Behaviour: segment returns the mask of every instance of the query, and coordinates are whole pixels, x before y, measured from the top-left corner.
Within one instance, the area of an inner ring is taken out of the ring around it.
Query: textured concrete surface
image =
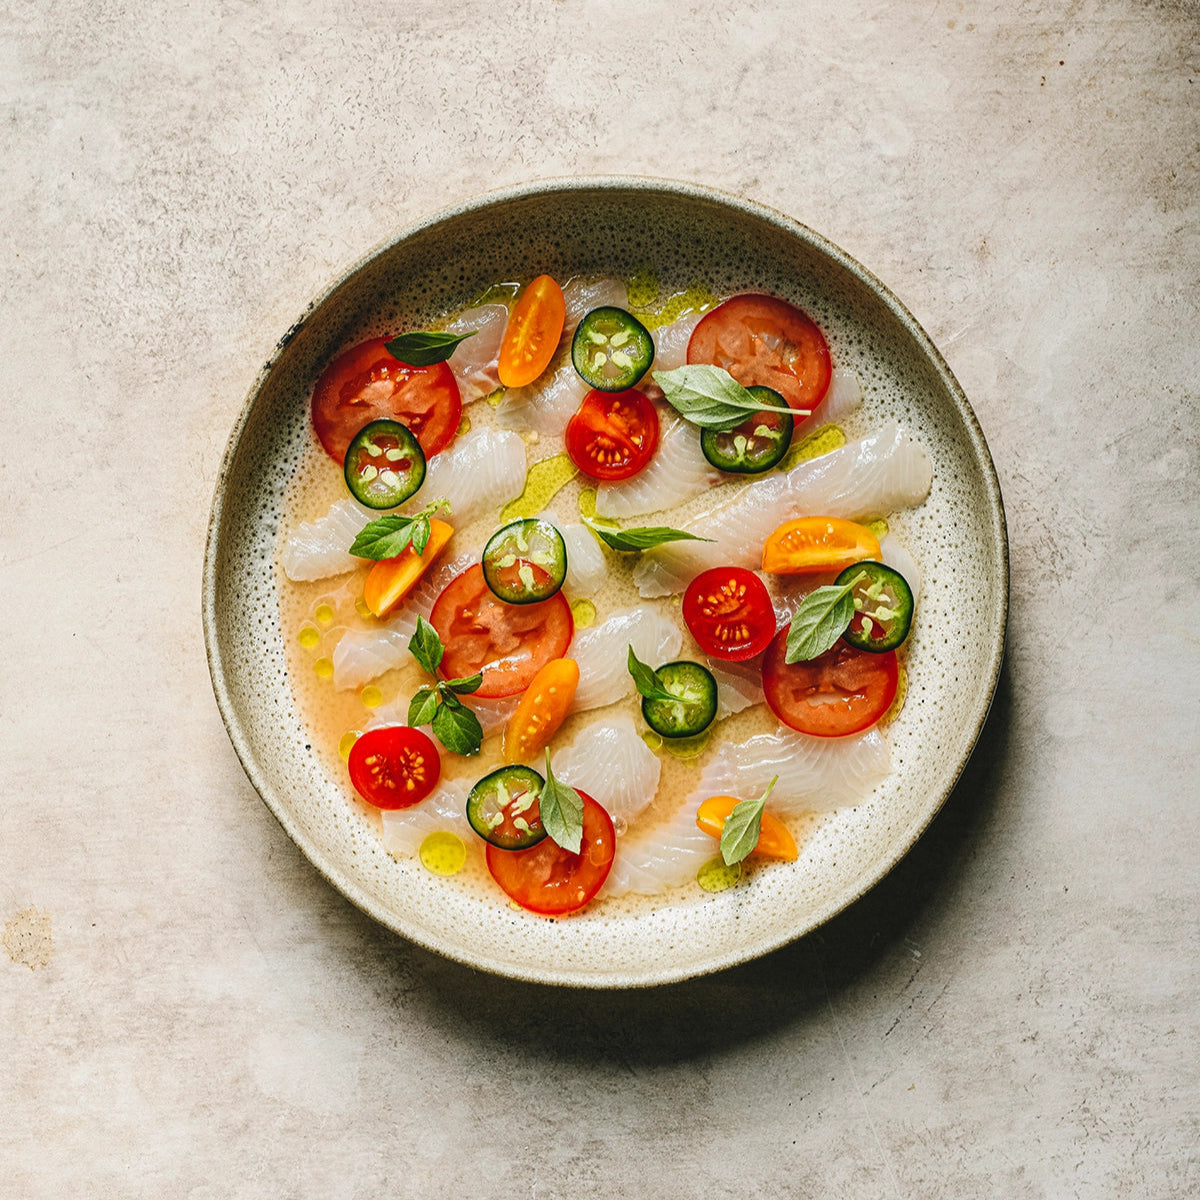
[[[1184,1197],[1198,1193],[1200,607],[1196,593],[1200,351],[1200,10],[1192,0],[903,5],[531,0],[522,4],[83,4],[14,1],[0,13],[0,400],[0,605],[0,782],[0,1193],[15,1197],[585,1197]],[[658,992],[565,993],[492,980],[430,956],[377,928],[325,885],[273,821],[241,773],[210,694],[199,621],[200,566],[211,490],[229,430],[260,364],[306,303],[345,266],[403,224],[485,189],[548,175],[661,173],[746,194],[816,227],[880,275],[924,323],[966,389],[992,447],[1008,507],[1013,565],[1010,653],[995,708],[967,774],[933,829],[885,883],[821,932],[750,966]]]

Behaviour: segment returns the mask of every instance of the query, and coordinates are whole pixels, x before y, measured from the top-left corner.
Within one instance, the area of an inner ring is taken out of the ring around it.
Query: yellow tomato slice
[[[550,661],[534,676],[505,729],[503,741],[503,756],[506,763],[513,764],[527,761],[541,752],[564,721],[572,703],[579,680],[579,669],[574,659],[558,658]]]
[[[559,285],[549,275],[540,275],[528,285],[517,301],[510,315],[499,354],[498,377],[504,387],[522,387],[534,382],[548,366],[559,344],[565,323],[565,301]]]
[[[753,852],[762,856],[787,861],[794,861],[798,856],[798,849],[792,834],[782,822],[767,812],[763,812],[761,819],[760,835]],[[702,831],[719,840],[728,817],[740,800],[731,796],[716,796],[703,801],[699,807],[696,820],[698,826]]]
[[[799,574],[842,570],[856,562],[878,559],[881,553],[880,542],[868,528],[853,522],[835,517],[809,516],[787,522],[776,529],[763,544],[762,569],[771,574]]]
[[[395,558],[380,560],[373,565],[364,584],[363,598],[367,606],[376,617],[384,617],[396,607],[412,590],[428,568],[440,554],[453,534],[453,529],[448,523],[431,518],[429,539],[423,553],[418,556],[411,546]]]

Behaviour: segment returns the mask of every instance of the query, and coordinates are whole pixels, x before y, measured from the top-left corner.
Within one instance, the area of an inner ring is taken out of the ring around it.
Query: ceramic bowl
[[[879,881],[913,844],[947,798],[974,747],[996,687],[1004,645],[1008,588],[1007,540],[1000,490],[985,441],[968,401],[931,341],[899,301],[863,267],[812,230],[761,205],[693,186],[645,179],[601,178],[541,183],[484,196],[412,226],[353,266],[283,337],[255,383],[230,439],[215,494],[204,568],[203,607],[206,641],[215,695],[232,741],[251,782],[299,848],[334,887],[379,922],[421,945],[474,967],[521,979],[579,986],[643,986],[679,980],[751,959],[813,930]],[[888,729],[895,769],[862,803],[815,821],[798,864],[755,872],[750,882],[712,896],[693,886],[664,897],[601,904],[565,920],[548,920],[514,909],[487,887],[461,887],[386,853],[376,828],[314,751],[290,687],[274,561],[289,477],[313,443],[307,410],[315,377],[339,350],[382,327],[419,328],[469,303],[495,283],[547,272],[560,279],[583,274],[634,276],[650,265],[663,295],[702,283],[718,294],[749,290],[778,294],[808,311],[827,333],[835,363],[856,369],[864,391],[863,421],[899,420],[924,443],[934,463],[934,486],[924,505],[901,518],[903,536],[924,574],[919,617],[908,651],[909,691],[903,713]]]

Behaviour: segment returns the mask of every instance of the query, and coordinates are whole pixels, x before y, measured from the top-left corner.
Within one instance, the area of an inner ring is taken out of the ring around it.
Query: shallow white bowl
[[[865,269],[811,230],[767,208],[693,186],[646,179],[601,178],[547,182],[484,196],[415,225],[353,267],[289,330],[258,377],[231,437],[216,487],[204,567],[203,606],[206,642],[215,695],[232,742],[253,785],[294,841],[332,885],[378,921],[421,945],[478,968],[528,980],[584,986],[641,986],[678,980],[751,959],[813,930],[878,882],[912,845],[950,794],[983,726],[999,676],[1005,636],[1008,589],[1007,539],[1000,490],[984,439],[968,402],[937,350],[901,303]],[[719,294],[751,289],[781,295],[807,310],[826,331],[836,363],[855,368],[863,385],[867,420],[898,419],[924,443],[934,462],[934,486],[926,503],[903,519],[903,533],[925,576],[917,625],[908,650],[910,690],[901,718],[890,727],[894,772],[862,804],[821,819],[797,867],[758,871],[747,884],[710,897],[694,887],[667,897],[607,903],[564,920],[547,920],[509,907],[494,893],[457,887],[385,852],[376,832],[310,750],[288,681],[273,563],[287,479],[310,441],[308,406],[314,378],[341,347],[382,327],[417,328],[469,302],[493,283],[535,275],[630,274],[651,263],[665,295],[702,281]]]

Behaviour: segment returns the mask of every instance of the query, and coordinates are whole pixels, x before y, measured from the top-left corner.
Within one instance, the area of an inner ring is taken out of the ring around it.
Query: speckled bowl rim
[[[290,837],[318,871],[336,890],[379,923],[432,951],[476,969],[543,984],[608,988],[658,986],[721,970],[757,958],[819,928],[876,886],[912,848],[950,796],[975,748],[994,699],[1004,656],[1009,603],[1009,556],[1005,511],[994,463],[974,410],[938,349],[906,307],[873,273],[819,233],[781,212],[738,195],[686,182],[646,176],[581,176],[553,178],[486,192],[415,222],[361,256],[313,301],[284,335],[254,380],[228,441],[214,489],[203,568],[202,609],[206,653],[216,702],[232,744],[250,783]],[[240,441],[256,401],[290,341],[329,299],[375,259],[425,230],[491,207],[559,193],[610,190],[661,195],[719,205],[801,241],[863,284],[887,308],[929,362],[953,407],[981,470],[993,549],[998,567],[984,665],[986,703],[979,706],[972,735],[957,765],[923,809],[923,820],[890,846],[892,852],[876,861],[876,869],[834,896],[802,927],[752,939],[699,965],[681,966],[659,961],[645,971],[620,975],[574,970],[526,969],[442,943],[387,911],[308,839],[280,797],[237,718],[233,692],[222,661],[216,607],[218,586],[217,569],[226,490]]]

